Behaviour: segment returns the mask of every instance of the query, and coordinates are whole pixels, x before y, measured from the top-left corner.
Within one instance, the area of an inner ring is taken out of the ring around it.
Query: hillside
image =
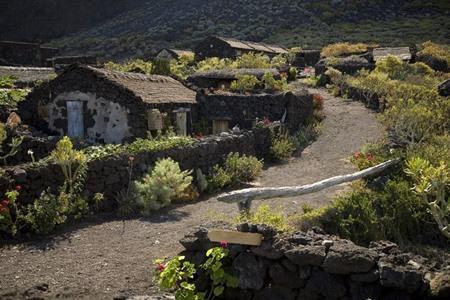
[[[161,47],[170,46],[182,48],[190,48],[198,41],[208,35],[216,34],[258,41],[267,41],[279,43],[288,46],[319,47],[330,42],[346,40],[353,41],[377,42],[385,45],[396,44],[410,44],[432,39],[437,42],[448,42],[450,38],[450,4],[445,0],[423,1],[398,1],[380,0],[374,1],[334,0],[330,1],[320,0],[288,0],[284,1],[266,0],[251,1],[247,0],[190,0],[122,1],[118,1],[121,5],[107,5],[108,1],[103,0],[104,8],[107,12],[98,19],[99,11],[87,10],[90,14],[82,18],[86,24],[72,27],[65,23],[71,24],[75,16],[65,21],[63,16],[55,23],[62,22],[60,28],[66,28],[65,32],[73,34],[54,40],[49,44],[63,48],[65,53],[91,53],[107,58],[125,58],[133,56],[144,57],[149,56]],[[95,0],[96,4],[101,8],[102,0]],[[74,16],[82,10],[73,10]],[[69,10],[61,8],[62,13]],[[48,0],[44,2],[56,2]]]

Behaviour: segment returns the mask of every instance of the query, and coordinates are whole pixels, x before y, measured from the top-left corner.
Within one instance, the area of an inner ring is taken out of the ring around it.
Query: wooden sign
[[[258,246],[261,244],[263,237],[261,234],[257,233],[240,232],[234,231],[215,230],[208,232],[208,238],[213,242],[218,242],[225,241],[231,244],[237,244],[254,246]]]

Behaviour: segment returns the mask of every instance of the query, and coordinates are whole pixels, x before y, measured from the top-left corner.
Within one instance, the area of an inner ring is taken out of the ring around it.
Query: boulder
[[[283,253],[279,250],[274,248],[273,245],[272,241],[268,240],[263,240],[260,246],[256,247],[252,247],[251,250],[256,255],[270,259],[275,260],[279,259],[283,257]]]
[[[299,274],[297,272],[293,272],[289,270],[282,265],[278,263],[277,263],[270,266],[269,271],[269,275],[273,282],[277,285],[278,285],[289,288],[299,288],[304,286],[305,285],[305,281],[304,280],[300,278]]]
[[[370,271],[375,264],[378,256],[376,252],[366,248],[358,246],[352,243],[347,243],[339,242],[341,243],[336,243],[329,248],[328,254],[323,263],[323,269],[328,272],[338,274],[363,273]]]
[[[254,300],[294,300],[296,299],[296,295],[295,291],[292,290],[285,287],[279,286],[268,286],[263,289],[255,294]]]
[[[249,253],[240,253],[233,262],[233,269],[237,271],[237,275],[239,280],[239,287],[245,289],[253,289],[257,290],[261,289],[264,285],[268,264],[263,261],[263,260],[258,258],[254,255]]]
[[[292,249],[285,252],[285,256],[294,263],[301,266],[307,265],[314,266],[321,266],[324,259],[326,255],[325,246],[297,246]]]
[[[402,265],[388,257],[384,258],[381,258],[378,264],[380,275],[380,282],[382,286],[393,288],[406,291],[410,293],[415,292],[421,288],[423,280],[422,272],[411,266],[406,264]]]
[[[343,279],[335,275],[332,275],[321,270],[314,270],[312,276],[308,281],[306,286],[306,290],[310,290],[314,293],[317,293],[323,296],[327,299],[338,299],[346,295],[346,287]]]

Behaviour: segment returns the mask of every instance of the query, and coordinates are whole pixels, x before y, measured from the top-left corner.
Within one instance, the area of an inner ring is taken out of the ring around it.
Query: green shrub
[[[447,45],[441,45],[434,43],[430,41],[428,41],[422,44],[422,50],[418,52],[418,58],[427,56],[441,60],[446,62],[448,67],[449,65],[450,67],[450,47]]]
[[[133,59],[135,60],[130,60],[123,63],[121,63],[107,62],[104,66],[106,69],[115,71],[124,72],[134,72],[148,74],[152,74],[153,72],[153,65],[151,62],[145,61],[141,59]]]
[[[14,88],[15,84],[15,81],[18,79],[12,76],[6,76],[4,77],[0,77],[0,88],[10,89]]]
[[[28,93],[28,91],[27,90],[19,89],[12,89],[8,90],[0,90],[0,106],[4,106],[12,108],[16,107],[19,102],[23,100]]]
[[[56,226],[62,224],[66,222],[69,206],[67,202],[62,201],[56,196],[47,191],[45,191],[40,195],[39,199],[36,199],[33,204],[28,206],[26,210],[27,212],[24,216],[25,221],[33,232],[39,234],[49,234],[54,230]]]
[[[321,56],[324,57],[335,57],[344,56],[352,54],[363,53],[367,51],[368,49],[368,45],[363,43],[351,44],[346,42],[344,43],[339,43],[331,44],[323,48],[321,52]]]
[[[288,89],[288,85],[287,81],[285,77],[280,77],[282,78],[278,80],[274,78],[273,74],[269,72],[266,72],[263,76],[261,81],[264,85],[264,89],[268,91],[285,91]]]
[[[426,76],[433,75],[434,71],[430,67],[425,64],[421,62],[411,64],[407,62],[403,61],[399,58],[395,56],[389,56],[380,60],[376,64],[375,73],[382,73],[387,74],[390,79],[397,80],[404,80],[411,76]]]
[[[345,195],[339,197],[332,205],[306,213],[297,220],[297,226],[305,230],[313,226],[320,226],[328,232],[351,240],[358,244],[367,245],[370,241],[382,239],[390,240],[400,244],[406,244],[420,242],[429,242],[435,240],[439,234],[437,228],[433,228],[431,216],[427,212],[427,204],[411,190],[411,184],[403,179],[397,178],[389,181],[382,191],[376,192],[360,186],[354,186],[352,191]]]
[[[280,232],[287,232],[292,230],[289,220],[282,208],[273,208],[266,204],[262,204],[253,212],[249,214],[244,214],[240,215],[236,218],[235,223],[263,224],[272,227]]]
[[[163,159],[158,161],[152,171],[145,176],[142,181],[135,181],[135,187],[137,194],[137,203],[141,206],[143,214],[148,214],[152,211],[168,206],[173,201],[182,196],[185,191],[190,185],[193,179],[190,175],[191,171],[181,171],[178,163],[169,158],[167,159]]]
[[[260,53],[255,53],[251,52],[249,53],[245,53],[241,56],[236,59],[231,65],[232,68],[238,68],[236,69],[245,68],[270,68],[270,60],[268,56]]]
[[[263,162],[252,156],[242,155],[238,153],[230,153],[226,158],[223,166],[214,166],[212,174],[209,176],[208,185],[208,189],[213,192],[228,186],[233,186],[239,183],[250,182],[259,176],[262,170]]]
[[[255,76],[251,75],[239,75],[236,80],[231,83],[230,89],[241,93],[249,92],[253,91],[260,82]]]
[[[215,70],[220,69],[231,68],[231,63],[233,62],[229,59],[221,59],[217,57],[210,57],[212,58],[207,58],[203,60],[198,62],[196,67],[197,71],[204,71]]]
[[[271,67],[276,68],[278,68],[287,65],[288,62],[286,56],[282,54],[278,54],[280,55],[277,55],[272,58],[270,63]]]
[[[270,149],[270,150],[272,157],[276,159],[281,161],[286,160],[292,156],[292,155],[295,150],[295,146],[294,144],[287,134],[281,134],[276,136],[272,139],[272,143]]]

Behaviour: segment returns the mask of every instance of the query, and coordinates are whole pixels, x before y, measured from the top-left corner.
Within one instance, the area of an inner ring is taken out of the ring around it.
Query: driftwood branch
[[[234,191],[220,195],[216,198],[220,201],[231,203],[238,203],[242,209],[248,209],[252,200],[262,199],[281,198],[297,196],[316,192],[326,188],[364,178],[365,177],[379,173],[400,162],[399,158],[394,160],[390,160],[375,166],[355,173],[333,177],[310,184],[301,186],[283,187],[274,187],[250,188]]]

